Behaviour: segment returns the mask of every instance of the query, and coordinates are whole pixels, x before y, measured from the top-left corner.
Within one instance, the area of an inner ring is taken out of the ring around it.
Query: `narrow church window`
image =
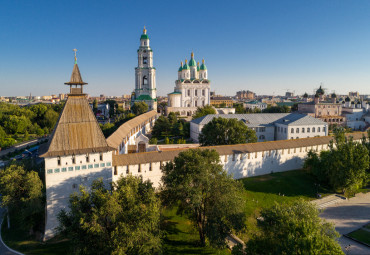
[[[195,90],[195,96],[197,96],[198,95],[197,90],[196,88]]]
[[[87,154],[86,157],[86,162],[89,163],[90,161],[89,154]]]
[[[188,90],[187,93],[188,96],[190,96],[190,90]]]
[[[195,101],[195,107],[197,107],[197,101]]]
[[[203,88],[202,92],[202,96],[205,96],[205,90]]]
[[[147,62],[147,57],[143,57],[143,64],[147,64],[148,60]]]
[[[115,175],[119,174],[117,172],[117,166],[115,166],[114,169],[114,175]]]
[[[141,172],[141,164],[138,164],[138,172]]]
[[[72,155],[72,164],[75,164],[76,163],[75,156],[76,155]]]
[[[148,83],[148,81],[147,76],[143,76],[143,85],[147,85]]]
[[[103,155],[104,154],[100,153],[100,161],[103,161]]]
[[[58,166],[62,165],[61,164],[61,158],[59,156],[57,159]]]
[[[318,132],[320,132],[320,127],[318,127]]]

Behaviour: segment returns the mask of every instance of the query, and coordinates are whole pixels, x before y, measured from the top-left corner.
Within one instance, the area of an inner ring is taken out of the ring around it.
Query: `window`
[[[146,41],[144,41],[144,46],[146,46]]]
[[[315,127],[313,127],[312,130],[313,134],[315,131]]]
[[[114,175],[115,175],[119,174],[117,172],[117,166],[115,166],[114,169]]]
[[[296,133],[299,133],[299,128],[296,128]],[[297,138],[298,138],[298,137],[297,136]]]
[[[152,163],[150,163],[149,166],[149,171],[152,171]]]
[[[291,139],[294,139],[292,136]]]
[[[233,155],[233,159],[231,160],[235,161],[235,152]]]
[[[195,101],[195,107],[197,107],[197,101]]]
[[[148,81],[147,76],[143,76],[143,85],[147,85],[148,83]]]
[[[307,128],[307,133],[310,133],[310,128]]]
[[[191,89],[187,90],[187,95],[190,96],[190,90]]]
[[[55,170],[54,168],[54,173],[59,173],[60,171],[59,167],[58,169],[57,167]]]
[[[323,127],[323,132],[326,132],[326,127]]]
[[[284,128],[284,133],[287,133],[287,128]]]
[[[129,165],[127,165],[126,170],[126,174],[127,174],[131,173],[129,171]]]
[[[88,168],[87,167],[86,165],[82,165],[82,169],[84,170]]]
[[[61,169],[62,172],[66,172],[67,171],[67,167],[66,169],[65,167]]]
[[[205,101],[203,99],[202,104],[202,106],[205,106]]]
[[[111,165],[111,162],[107,162],[106,165],[108,167],[112,166]]]
[[[93,167],[92,163],[91,165],[90,163],[88,166],[88,169],[92,169]]]
[[[203,88],[202,92],[202,96],[205,96],[205,90]]]
[[[291,128],[291,133],[294,133],[294,128]]]
[[[99,164],[94,164],[94,168],[99,168]]]
[[[103,153],[100,153],[99,157],[100,161],[103,161]]]
[[[58,155],[57,162],[58,166],[62,165],[61,164],[61,159]]]
[[[73,167],[68,167],[68,171],[73,171]]]
[[[141,172],[141,164],[138,164],[138,172]]]
[[[277,132],[280,132],[280,127],[277,127]]]
[[[53,170],[52,169],[48,169],[47,172],[48,174],[52,174],[53,172]]]
[[[86,161],[88,164],[90,160],[89,155],[88,153],[86,156]]]
[[[148,62],[148,61],[147,57],[143,57],[143,64],[147,64]]]
[[[305,128],[302,128],[302,133],[305,133]]]
[[[199,96],[198,95],[197,91],[199,90],[195,89],[195,96]]]
[[[76,155],[72,155],[72,164],[75,164],[76,163],[75,156]]]
[[[75,166],[75,170],[80,170],[80,166]]]
[[[100,163],[100,167],[105,167],[105,163]]]

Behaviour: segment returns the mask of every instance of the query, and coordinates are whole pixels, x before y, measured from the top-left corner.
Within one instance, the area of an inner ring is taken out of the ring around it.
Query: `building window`
[[[315,133],[315,127],[313,127],[312,130],[313,133]]]
[[[87,169],[87,166],[86,165],[82,165],[82,169],[85,170]]]
[[[323,132],[326,132],[326,127],[323,127]]]
[[[152,171],[152,163],[150,163],[149,166],[149,171]]]
[[[117,175],[118,174],[117,170],[117,166],[115,166],[114,169],[114,175]]]
[[[138,172],[141,172],[141,164],[138,164]]]
[[[94,168],[99,168],[99,164],[94,164]]]
[[[57,161],[58,166],[62,165],[61,164],[61,160],[60,156],[58,156]]]
[[[68,171],[73,171],[73,167],[68,167]]]
[[[88,153],[86,156],[86,161],[88,164],[90,160],[89,155]]]
[[[66,169],[65,167],[61,169],[62,172],[66,172],[67,171],[67,167]]]
[[[302,133],[305,133],[305,128],[302,128]]]
[[[59,167],[58,169],[57,167],[55,170],[54,168],[54,173],[59,173],[60,171]]]
[[[88,166],[88,169],[92,169],[93,167],[92,163],[91,165],[90,163]]]
[[[100,167],[105,167],[105,163],[100,163]]]
[[[299,128],[296,128],[296,133],[299,133]]]
[[[198,95],[197,91],[199,90],[195,89],[195,96],[199,96]]]
[[[294,133],[294,128],[291,128],[291,133]]]
[[[235,152],[233,155],[233,159],[231,160],[235,161]]]
[[[111,165],[111,162],[107,162],[106,165],[108,167],[112,166]]]
[[[52,169],[48,169],[47,172],[48,174],[52,174],[53,172],[53,170]]]
[[[127,165],[126,170],[126,174],[129,174],[130,173],[129,169],[129,165]]]
[[[205,101],[203,99],[202,104],[202,106],[205,106]]]
[[[310,128],[307,128],[307,133],[310,133]]]
[[[265,140],[265,136],[264,135],[260,135],[259,138],[261,140]]]
[[[100,153],[99,157],[101,162],[102,160],[103,162],[103,153]]]
[[[77,166],[76,165],[75,170],[80,170],[80,166]]]
[[[148,81],[147,76],[143,76],[143,85],[147,85],[148,83]]]
[[[190,89],[187,90],[187,95],[190,96]]]
[[[147,57],[143,57],[143,64],[147,64],[148,62]]]
[[[163,167],[163,163],[164,162],[160,161],[160,169],[164,168]]]
[[[195,101],[195,107],[197,107],[197,101]]]
[[[319,126],[317,131],[320,132],[321,132],[320,129],[320,128]]]
[[[205,96],[205,90],[203,88],[202,92],[202,96]]]
[[[259,157],[258,156],[258,152],[255,153],[255,158]]]

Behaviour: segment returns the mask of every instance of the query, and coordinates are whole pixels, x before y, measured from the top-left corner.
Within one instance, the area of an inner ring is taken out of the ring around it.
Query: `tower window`
[[[190,96],[190,90],[187,91],[188,96]]]
[[[147,85],[148,83],[148,81],[147,76],[143,76],[143,85]]]
[[[197,101],[195,101],[195,107],[197,107]]]
[[[148,61],[147,57],[143,57],[143,64],[147,64],[148,62]]]
[[[72,155],[72,164],[75,164],[76,163],[75,156],[76,155]]]
[[[57,159],[58,166],[62,165],[61,164],[61,158],[59,156]]]
[[[100,161],[103,161],[103,154],[101,152],[99,157],[100,159]]]
[[[205,90],[203,88],[202,92],[202,96],[205,96]]]
[[[89,154],[87,154],[86,157],[86,162],[89,163],[90,159],[89,158]]]

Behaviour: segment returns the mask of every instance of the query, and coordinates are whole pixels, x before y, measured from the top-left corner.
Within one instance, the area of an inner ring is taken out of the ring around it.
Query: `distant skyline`
[[[296,94],[310,93],[322,83],[329,93],[345,94],[351,91],[357,91],[361,94],[370,94],[370,1],[365,0],[351,1],[336,0],[290,1],[263,0],[219,1],[96,1],[92,0],[74,1],[0,1],[0,96],[50,95],[68,92],[68,87],[63,84],[70,79],[74,61],[73,49],[77,48],[78,62],[83,80],[89,84],[84,91],[93,96],[102,94],[116,96],[132,93],[134,86],[134,69],[137,64],[137,51],[144,24],[147,28],[154,57],[154,65],[157,71],[157,95],[164,96],[173,91],[180,63],[194,51],[196,61],[205,60],[211,82],[211,90],[222,95],[233,95],[240,90],[250,90],[258,94],[284,95],[287,90]]]

